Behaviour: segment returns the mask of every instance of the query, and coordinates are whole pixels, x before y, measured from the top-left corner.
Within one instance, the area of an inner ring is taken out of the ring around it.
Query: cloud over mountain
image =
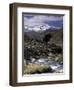
[[[35,14],[30,14],[30,15],[29,14],[24,14],[24,27],[26,30],[28,28],[29,30],[34,30],[37,31],[37,30],[42,30],[43,29],[43,30],[49,29],[52,25],[53,27],[57,27],[57,24],[59,24],[59,22],[63,22],[63,16],[59,16],[59,15],[35,15]],[[58,25],[59,27],[62,26],[62,23],[60,23],[60,25]],[[56,22],[56,24],[54,25],[54,22]],[[56,26],[55,26],[56,25]]]

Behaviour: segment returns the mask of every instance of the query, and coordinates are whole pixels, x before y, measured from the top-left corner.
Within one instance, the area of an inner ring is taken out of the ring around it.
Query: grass
[[[60,61],[58,62],[63,61],[63,56],[64,55],[60,54],[56,56],[56,61]]]
[[[52,69],[47,65],[41,64],[43,65],[37,64],[27,64],[29,65],[24,65],[24,74],[34,74],[45,73],[52,72]]]

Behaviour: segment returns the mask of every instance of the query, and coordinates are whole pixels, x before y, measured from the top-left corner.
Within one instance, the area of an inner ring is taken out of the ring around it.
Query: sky
[[[33,27],[42,25],[48,27],[49,28],[51,26],[55,27],[59,27],[62,28],[63,26],[63,16],[61,15],[45,15],[31,14],[26,14],[22,15],[24,16],[24,27],[28,25],[28,26]]]

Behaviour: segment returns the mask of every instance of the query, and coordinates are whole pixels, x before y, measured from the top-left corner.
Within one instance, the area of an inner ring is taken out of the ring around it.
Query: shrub
[[[29,65],[25,65],[24,68],[24,74],[32,74],[43,73],[47,73],[50,72],[48,73],[52,72],[51,66],[50,68],[48,65],[41,64],[43,65],[39,64],[27,64]]]

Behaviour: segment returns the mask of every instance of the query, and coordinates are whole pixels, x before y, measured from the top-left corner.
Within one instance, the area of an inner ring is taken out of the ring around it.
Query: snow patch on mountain
[[[60,29],[60,27],[51,26],[47,24],[40,24],[38,25],[24,25],[24,31],[27,31],[25,30],[30,31],[34,31],[39,32],[40,31],[44,31],[48,29],[53,29],[51,30]]]

